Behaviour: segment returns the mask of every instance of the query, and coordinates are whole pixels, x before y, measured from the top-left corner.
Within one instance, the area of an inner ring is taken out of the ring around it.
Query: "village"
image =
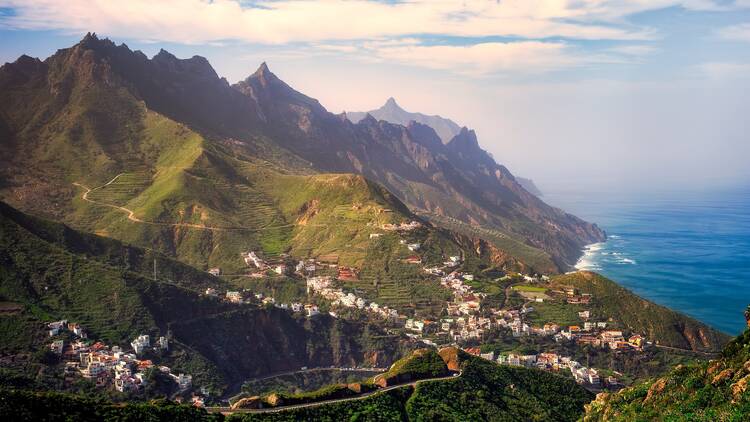
[[[652,345],[643,336],[634,333],[628,336],[621,330],[610,327],[610,322],[595,319],[587,308],[577,312],[580,324],[562,326],[552,321],[535,326],[529,318],[536,304],[552,301],[585,308],[596,298],[571,287],[555,290],[544,287],[549,277],[515,273],[507,273],[495,281],[508,283],[508,291],[517,293],[522,302],[500,307],[486,305],[486,293],[478,291],[472,286],[475,276],[462,270],[463,258],[458,255],[446,256],[439,265],[424,266],[421,270],[428,277],[432,277],[451,295],[438,318],[426,318],[413,314],[401,314],[399,310],[363,297],[343,287],[342,283],[359,281],[358,269],[312,259],[299,260],[295,265],[289,265],[289,259],[268,261],[252,250],[241,255],[251,277],[288,276],[304,280],[308,300],[280,302],[271,295],[246,290],[227,290],[221,292],[214,288],[206,288],[204,295],[231,303],[271,306],[310,318],[322,314],[320,304],[325,302],[328,315],[337,319],[342,309],[353,309],[371,319],[381,321],[390,333],[409,337],[415,341],[436,347],[457,346],[469,353],[502,365],[529,367],[554,372],[568,372],[579,383],[593,390],[622,388],[622,382],[613,374],[602,378],[600,370],[584,366],[571,357],[549,350],[535,354],[482,351],[484,340],[499,333],[512,339],[538,338],[542,345],[559,343],[600,348],[615,353],[640,352]],[[203,406],[208,393],[205,388],[194,390],[191,375],[173,372],[168,366],[156,366],[151,358],[169,351],[169,339],[163,335],[153,340],[146,334],[138,335],[130,344],[130,348],[90,341],[84,328],[79,324],[62,320],[47,324],[49,336],[55,338],[49,347],[65,364],[65,381],[71,383],[78,377],[92,382],[98,388],[110,389],[123,393],[139,393],[149,384],[147,372],[155,370],[172,380],[177,394],[191,393],[190,400],[197,406]],[[403,262],[421,266],[420,243],[401,239],[399,243],[408,255]],[[387,232],[411,231],[419,227],[419,223],[411,222],[398,225],[385,225],[381,228]],[[220,268],[212,268],[208,271],[214,276],[221,276]],[[369,239],[376,241],[384,234],[371,233]]]
[[[192,388],[192,375],[174,372],[167,366],[158,366],[144,355],[155,355],[169,351],[169,339],[160,335],[153,344],[149,335],[142,334],[133,339],[129,350],[117,345],[108,346],[102,342],[88,340],[86,332],[80,324],[61,320],[47,324],[49,337],[59,337],[67,332],[74,338],[73,342],[58,338],[52,341],[49,346],[51,352],[58,356],[64,364],[64,378],[67,384],[73,383],[77,377],[91,382],[98,388],[115,390],[122,393],[139,393],[149,384],[147,372],[151,370],[158,370],[162,374],[172,380],[178,394],[189,392]],[[209,392],[205,389],[201,389],[200,393],[192,393],[191,402],[197,406],[203,406],[205,397]]]
[[[550,301],[585,307],[595,299],[590,293],[583,293],[572,287],[556,290],[539,287],[550,281],[548,276],[510,273],[496,280],[522,286],[533,286],[534,291],[545,291],[545,294],[517,291],[524,304],[499,308],[488,306],[483,303],[487,295],[476,290],[471,284],[475,279],[474,275],[459,270],[463,263],[460,255],[447,256],[441,264],[422,268],[425,274],[438,279],[442,287],[451,293],[452,299],[446,303],[441,316],[435,320],[401,314],[398,310],[365,298],[343,288],[341,282],[358,281],[358,269],[309,259],[300,261],[294,266],[279,262],[266,262],[255,250],[242,255],[245,264],[253,271],[250,276],[257,277],[270,271],[279,275],[291,275],[305,279],[307,296],[322,299],[330,305],[329,316],[339,318],[338,310],[347,308],[360,310],[370,317],[384,322],[391,333],[405,335],[416,341],[438,347],[451,345],[462,347],[468,352],[505,365],[534,367],[554,372],[569,371],[576,381],[593,389],[622,387],[621,382],[613,375],[601,380],[597,369],[585,367],[575,360],[549,351],[533,355],[522,355],[511,353],[479,353],[479,346],[487,335],[494,332],[508,333],[514,338],[538,338],[543,342],[572,344],[578,346],[586,345],[614,353],[641,352],[652,344],[636,332],[628,336],[621,330],[610,327],[611,322],[593,319],[590,310],[578,311],[579,324],[562,326],[552,321],[536,326],[527,318],[534,310],[534,304]],[[260,303],[312,317],[321,314],[320,306],[311,302],[277,303],[274,297],[252,292],[226,291],[223,296],[224,300],[234,303]],[[408,250],[408,256],[404,262],[421,266],[420,243],[402,239],[398,242]],[[391,224],[380,227],[387,232],[412,231],[420,226],[416,221],[397,225]],[[369,238],[376,242],[384,233],[370,233]],[[221,297],[215,289],[206,289],[206,295]],[[327,270],[326,276],[319,274],[321,269]],[[220,269],[212,269],[213,274],[220,274]]]

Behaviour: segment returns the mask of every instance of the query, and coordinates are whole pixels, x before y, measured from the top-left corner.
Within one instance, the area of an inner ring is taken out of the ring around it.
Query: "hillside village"
[[[475,288],[477,276],[463,270],[464,264],[462,257],[457,255],[447,256],[439,263],[423,263],[420,242],[413,239],[401,238],[398,243],[405,248],[406,262],[420,266],[425,276],[434,278],[450,294],[451,300],[445,302],[439,317],[434,319],[420,317],[411,310],[402,311],[363,297],[345,286],[345,282],[358,281],[358,269],[312,259],[300,260],[295,264],[286,257],[272,261],[263,259],[260,253],[251,250],[241,256],[250,271],[249,277],[289,276],[304,280],[308,301],[281,303],[271,296],[249,291],[227,291],[221,293],[209,287],[204,294],[238,304],[253,303],[280,308],[311,318],[322,313],[321,303],[325,303],[328,315],[338,319],[343,309],[359,310],[364,317],[379,321],[392,333],[409,337],[416,341],[438,347],[452,345],[464,348],[467,352],[504,365],[533,367],[554,372],[566,371],[581,384],[593,389],[609,388],[617,389],[623,386],[616,374],[600,377],[598,369],[585,367],[571,357],[558,354],[550,350],[535,354],[480,352],[485,337],[506,333],[512,338],[535,338],[542,344],[562,344],[594,347],[610,353],[640,353],[652,345],[645,337],[637,333],[628,334],[610,321],[593,318],[591,311],[585,308],[597,299],[591,294],[572,287],[552,288],[549,277],[509,272],[493,281],[507,285],[509,294],[514,294],[522,301],[499,306],[490,306],[487,300],[488,294]],[[537,325],[528,318],[535,312],[535,305],[542,306],[549,303],[576,307],[578,324],[559,324],[553,320]],[[400,235],[421,227],[418,222],[382,226],[385,233],[370,233],[369,240],[376,243],[390,232]]]
[[[149,356],[158,356],[169,351],[169,341],[167,337],[161,336],[152,344],[150,335],[144,334],[138,335],[130,344],[130,349],[115,345],[107,345],[102,342],[88,340],[85,330],[77,323],[69,323],[66,319],[47,323],[49,337],[55,338],[48,347],[64,364],[64,379],[67,384],[73,383],[78,377],[91,382],[98,388],[112,389],[122,393],[140,393],[149,383],[148,371],[157,370],[173,382],[177,393],[185,393],[192,389],[192,376],[184,373],[173,373],[169,367],[155,364]],[[203,388],[200,394],[193,394],[193,403],[198,406],[203,406],[203,397],[209,393]],[[66,333],[73,337],[73,341],[67,341],[63,338]]]

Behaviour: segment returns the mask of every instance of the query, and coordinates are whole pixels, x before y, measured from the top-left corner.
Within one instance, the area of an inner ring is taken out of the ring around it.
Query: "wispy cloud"
[[[716,80],[722,80],[740,78],[750,78],[750,63],[726,62],[708,62],[696,65],[696,67],[701,74],[706,76],[711,79]]]
[[[718,30],[717,33],[719,37],[726,40],[737,41],[750,42],[750,23],[743,23],[745,24],[740,24],[726,27]]]
[[[640,12],[675,7],[691,10],[728,10],[748,6],[743,3],[720,0],[533,0],[474,1],[420,0],[392,2],[357,0],[300,1],[180,0],[130,0],[123,2],[99,0],[0,0],[0,6],[14,12],[0,16],[0,27],[31,30],[56,30],[77,34],[92,31],[116,38],[152,42],[169,42],[185,44],[211,44],[231,42],[276,46],[276,53],[297,56],[308,54],[340,55],[367,61],[378,60],[477,75],[511,71],[541,72],[597,63],[633,62],[654,52],[655,48],[643,43],[658,38],[659,32],[654,28],[633,23],[629,17]],[[575,46],[590,41],[615,41],[622,45],[596,54]],[[726,28],[725,37],[742,37],[748,27]]]
[[[575,39],[608,39],[627,40],[651,38],[654,34],[652,30],[628,24],[622,18],[635,13],[676,5],[692,9],[718,8],[724,2],[705,0],[678,1],[673,0],[602,1],[598,0],[561,1],[517,0],[464,2],[460,1],[420,0],[405,2],[387,2],[356,0],[306,1],[277,1],[263,0],[250,3],[233,0],[167,0],[163,1],[139,0],[116,2],[105,0],[0,0],[0,5],[14,9],[14,14],[1,18],[5,26],[24,29],[53,29],[82,32],[95,31],[118,37],[130,37],[182,43],[202,43],[227,39],[260,43],[312,42],[328,40],[361,39],[419,34],[466,36],[511,36],[525,38],[565,37]]]

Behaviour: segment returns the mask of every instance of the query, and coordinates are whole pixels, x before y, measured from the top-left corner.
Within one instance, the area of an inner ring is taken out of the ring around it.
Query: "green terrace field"
[[[518,259],[536,271],[544,273],[554,273],[558,271],[557,267],[547,253],[539,249],[529,246],[522,242],[507,234],[497,230],[483,226],[478,226],[470,225],[454,218],[433,214],[425,214],[425,216],[437,225],[468,236],[484,239],[493,244],[499,249]]]
[[[584,310],[582,306],[564,303],[554,302],[545,302],[541,303],[535,302],[531,305],[535,310],[527,315],[529,321],[535,326],[541,326],[547,323],[555,323],[561,326],[577,325],[581,325],[582,321],[578,316],[579,311]]]

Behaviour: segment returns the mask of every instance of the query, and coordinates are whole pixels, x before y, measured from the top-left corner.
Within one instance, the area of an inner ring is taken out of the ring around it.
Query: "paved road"
[[[457,374],[441,377],[419,380],[387,387],[369,392],[363,393],[355,397],[350,397],[339,399],[326,400],[317,402],[294,405],[259,409],[243,409],[233,410],[229,407],[206,407],[209,412],[226,414],[237,413],[271,413],[303,408],[320,406],[324,405],[357,400],[362,400],[373,395],[382,393],[399,388],[410,386],[415,387],[420,383],[437,381],[455,379],[462,375],[460,372]]]

